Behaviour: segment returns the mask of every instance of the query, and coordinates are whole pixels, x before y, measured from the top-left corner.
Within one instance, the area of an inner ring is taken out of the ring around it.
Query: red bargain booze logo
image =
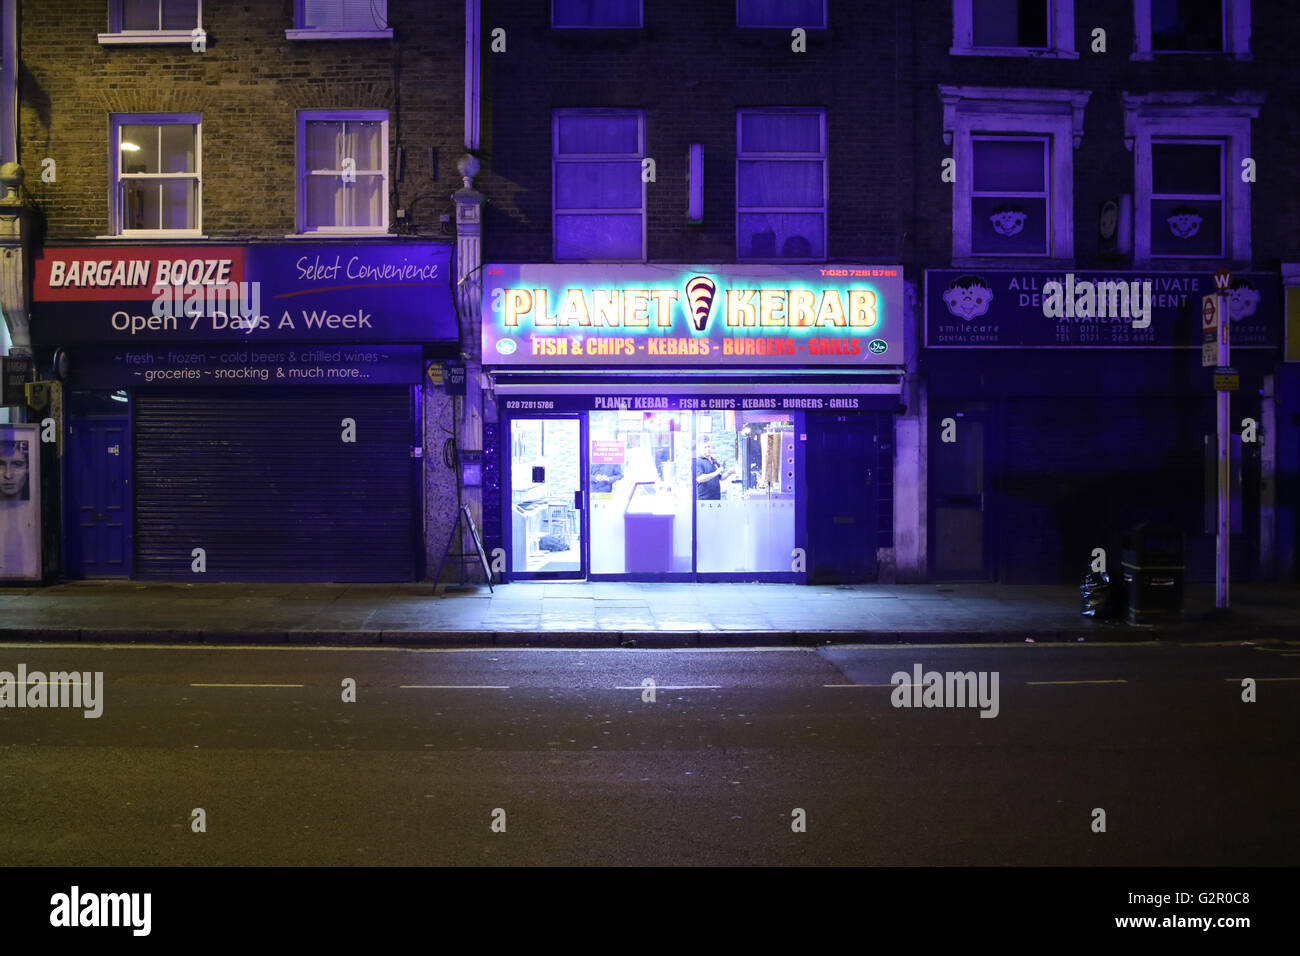
[[[34,299],[38,302],[93,301],[128,301],[151,300],[157,297],[156,285],[187,287],[217,286],[245,281],[245,246],[193,246],[188,247],[110,247],[45,249],[35,260]]]

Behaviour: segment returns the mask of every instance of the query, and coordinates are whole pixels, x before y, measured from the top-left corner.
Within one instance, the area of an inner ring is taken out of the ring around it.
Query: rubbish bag
[[[567,551],[571,547],[567,537],[557,534],[552,533],[544,536],[540,539],[538,546],[540,550],[547,551]]]
[[[1088,572],[1079,588],[1082,600],[1082,615],[1102,619],[1113,616],[1114,606],[1110,577],[1107,572]]]

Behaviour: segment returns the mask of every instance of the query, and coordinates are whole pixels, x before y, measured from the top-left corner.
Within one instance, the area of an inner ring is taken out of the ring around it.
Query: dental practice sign
[[[883,366],[903,364],[903,283],[901,266],[829,265],[779,265],[585,264],[485,264],[482,314],[483,364],[547,366],[653,366],[672,368],[736,365],[786,365]]]
[[[1184,272],[1020,271],[971,268],[966,270],[927,270],[925,274],[926,348],[1173,348],[1200,349],[1202,345],[1202,297],[1217,291],[1213,273]],[[1260,349],[1278,348],[1282,340],[1282,292],[1279,274],[1233,273],[1228,293],[1233,348]]]
[[[458,332],[450,288],[450,243],[356,242],[341,243],[200,244],[167,246],[109,245],[47,248],[35,259],[32,334],[35,345],[234,343],[412,343],[456,339]]]

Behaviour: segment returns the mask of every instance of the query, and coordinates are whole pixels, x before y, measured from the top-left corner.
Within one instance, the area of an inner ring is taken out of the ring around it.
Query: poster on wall
[[[40,471],[39,437],[36,424],[0,425],[0,580],[41,580]]]
[[[861,265],[613,264],[490,264],[485,264],[482,315],[484,365],[597,367],[634,365],[672,368],[741,365],[778,366],[897,366],[905,364],[903,352],[904,292],[902,267]]]

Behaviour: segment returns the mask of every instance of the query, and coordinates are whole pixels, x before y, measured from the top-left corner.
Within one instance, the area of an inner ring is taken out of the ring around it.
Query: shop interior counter
[[[673,534],[676,505],[672,495],[657,492],[654,482],[641,482],[634,486],[624,512],[624,545],[625,569],[629,572],[663,572],[672,568]]]

